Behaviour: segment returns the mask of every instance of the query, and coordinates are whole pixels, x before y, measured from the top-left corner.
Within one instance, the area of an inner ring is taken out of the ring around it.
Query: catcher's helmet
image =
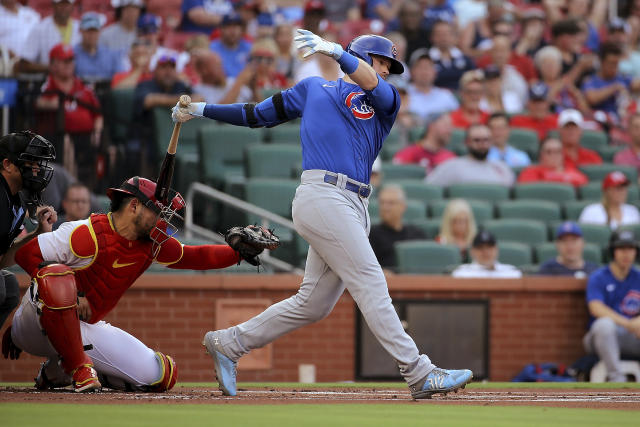
[[[56,155],[54,147],[48,140],[41,136],[30,131],[26,130],[6,135],[0,138],[0,161],[6,158],[8,159],[19,168],[22,178],[22,185],[24,189],[31,193],[32,196],[39,199],[40,194],[45,188],[51,180],[53,173],[53,169],[48,164],[49,161],[55,160]],[[27,162],[37,164],[38,170],[34,175],[34,167],[25,166]]]
[[[624,229],[615,231],[610,235],[608,250],[610,259],[613,259],[615,249],[623,247],[632,247],[638,250],[639,248],[634,232],[632,230]]]
[[[356,37],[348,44],[346,51],[351,54],[356,56],[362,59],[370,65],[372,65],[372,60],[370,56],[372,54],[378,55],[387,58],[391,60],[390,73],[393,74],[402,74],[404,71],[404,67],[401,62],[396,59],[397,55],[397,49],[391,40],[381,36],[369,34]]]

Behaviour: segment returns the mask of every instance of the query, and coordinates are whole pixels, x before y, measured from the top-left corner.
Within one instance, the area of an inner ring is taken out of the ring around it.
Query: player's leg
[[[590,353],[595,353],[605,364],[607,371],[607,380],[613,382],[623,382],[627,380],[622,373],[620,363],[620,345],[618,337],[618,327],[611,318],[602,317],[595,320],[591,326],[583,341],[585,350]]]
[[[17,307],[20,301],[20,294],[18,282],[14,274],[6,270],[0,270],[0,327],[1,329],[13,309]]]

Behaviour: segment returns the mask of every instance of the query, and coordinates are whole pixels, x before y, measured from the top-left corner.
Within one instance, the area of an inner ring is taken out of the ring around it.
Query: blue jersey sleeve
[[[387,116],[392,116],[396,115],[400,107],[400,97],[395,87],[387,82],[378,75],[378,85],[373,90],[365,91],[375,110]]]
[[[606,270],[606,268],[602,268],[591,275],[587,283],[586,295],[586,299],[587,303],[596,300],[605,303],[605,292],[606,278],[604,273]]]

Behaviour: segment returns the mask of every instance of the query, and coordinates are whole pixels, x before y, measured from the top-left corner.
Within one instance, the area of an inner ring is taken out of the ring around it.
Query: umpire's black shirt
[[[19,191],[16,195],[12,195],[8,184],[2,174],[0,174],[0,255],[4,255],[21,231],[26,212],[21,199]]]

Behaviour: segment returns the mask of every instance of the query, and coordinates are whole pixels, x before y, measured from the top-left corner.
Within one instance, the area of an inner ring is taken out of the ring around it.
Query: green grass
[[[393,426],[431,425],[438,426],[538,426],[597,426],[614,425],[618,427],[638,425],[638,413],[634,411],[587,410],[534,407],[499,407],[431,405],[356,404],[272,405],[160,405],[156,404],[138,405],[87,405],[12,403],[0,405],[3,426],[14,427],[67,427],[75,425],[85,425],[93,427],[126,426],[222,426],[320,426],[324,427]]]

